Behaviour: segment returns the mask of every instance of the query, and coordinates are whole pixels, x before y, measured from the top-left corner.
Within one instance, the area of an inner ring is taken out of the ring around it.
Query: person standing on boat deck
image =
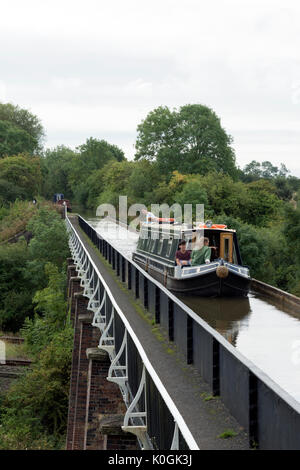
[[[211,248],[207,245],[209,245],[209,239],[205,237],[202,240],[196,241],[196,238],[193,239],[194,243],[194,249],[192,250],[191,259],[191,265],[193,266],[210,263],[211,253]],[[203,243],[200,242],[203,240]]]
[[[145,209],[143,209],[142,212],[146,217],[146,223],[153,222],[157,220],[157,218],[152,212],[148,211]]]
[[[189,265],[192,263],[190,262],[191,256],[191,252],[190,250],[186,250],[186,242],[187,241],[183,240],[179,243],[178,247],[178,251],[177,249],[175,257],[176,261],[176,264],[179,266]]]

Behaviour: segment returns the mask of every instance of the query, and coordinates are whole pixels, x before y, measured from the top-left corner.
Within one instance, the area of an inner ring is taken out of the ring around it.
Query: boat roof
[[[200,230],[212,230],[218,232],[229,232],[234,233],[237,231],[233,229],[223,228],[206,227],[196,226],[191,226],[191,224],[177,224],[150,222],[145,222],[142,224],[142,228],[150,228],[151,230],[164,231],[164,230],[169,231],[188,232]]]

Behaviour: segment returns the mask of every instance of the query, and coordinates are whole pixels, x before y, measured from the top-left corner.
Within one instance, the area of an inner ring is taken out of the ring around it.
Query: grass
[[[233,438],[234,437],[238,435],[239,434],[234,431],[230,429],[228,429],[226,430],[218,436],[218,438],[223,439]]]
[[[201,394],[201,399],[202,397],[205,402],[207,402],[213,400],[215,400],[219,398],[219,396],[215,396],[211,394],[209,394],[205,392]]]

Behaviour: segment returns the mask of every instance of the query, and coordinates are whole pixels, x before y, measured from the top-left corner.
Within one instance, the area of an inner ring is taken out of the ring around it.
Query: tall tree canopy
[[[63,145],[62,145],[52,149],[47,149],[44,153],[41,162],[43,177],[43,194],[50,199],[52,199],[54,193],[63,193],[66,198],[69,198],[73,196],[69,181],[69,175],[71,171],[73,163],[78,157],[77,153],[71,149]]]
[[[159,167],[164,173],[169,175],[175,170],[185,173],[199,173],[203,174],[211,170],[235,175],[235,155],[231,147],[232,139],[221,126],[219,117],[208,107],[198,104],[192,105],[186,105],[172,111],[167,107],[159,107],[149,113],[145,119],[138,127],[138,133],[136,145],[136,154],[135,159],[145,159],[157,161]]]
[[[38,117],[28,111],[10,103],[0,103],[0,157],[12,155],[23,152],[34,153],[41,149],[42,144],[45,133],[42,125]]]
[[[37,145],[37,141],[32,136],[22,129],[8,121],[0,121],[0,157],[16,155],[24,151],[32,153],[35,149]]]
[[[31,199],[39,193],[41,188],[42,178],[40,167],[40,161],[38,157],[30,156],[26,154],[20,154],[16,156],[7,157],[0,159],[0,204],[7,204],[8,202],[12,202],[17,198],[27,198]]]

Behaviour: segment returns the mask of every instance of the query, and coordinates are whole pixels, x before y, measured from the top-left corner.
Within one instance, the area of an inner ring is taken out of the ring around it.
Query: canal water
[[[300,402],[300,314],[289,308],[285,308],[271,300],[255,293],[250,293],[248,298],[205,298],[181,296],[180,299],[212,327],[221,334],[246,357],[250,360],[292,396]],[[135,232],[128,234],[127,230],[110,222],[106,223],[90,217],[88,220],[103,236],[108,238],[117,249],[129,258],[136,247],[138,236]]]

